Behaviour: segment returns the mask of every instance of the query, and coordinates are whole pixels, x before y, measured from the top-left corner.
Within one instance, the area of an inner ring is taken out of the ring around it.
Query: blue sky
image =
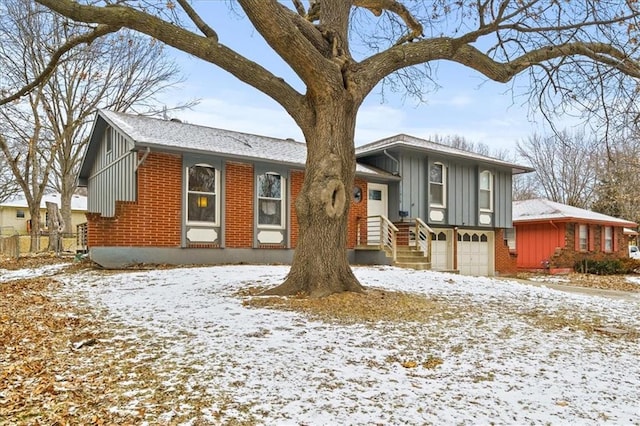
[[[377,92],[372,92],[359,111],[356,132],[356,146],[400,133],[429,139],[435,135],[461,135],[471,142],[482,143],[494,149],[515,151],[516,143],[524,140],[535,132],[544,133],[545,124],[541,115],[531,115],[526,104],[527,98],[521,95],[526,91],[527,77],[516,79],[513,92],[510,84],[494,83],[473,70],[451,63],[439,62],[437,83],[442,87],[427,96],[426,104],[394,94],[386,95],[384,101]],[[174,116],[190,123],[270,136],[303,140],[301,132],[293,121],[275,101],[213,65],[196,58],[171,50],[184,72],[186,81],[167,95],[167,104],[198,98],[201,102],[191,110],[176,112]],[[247,20],[230,13],[223,1],[197,1],[193,4],[218,33],[221,42],[264,66],[296,87],[301,87],[292,72],[270,49]]]

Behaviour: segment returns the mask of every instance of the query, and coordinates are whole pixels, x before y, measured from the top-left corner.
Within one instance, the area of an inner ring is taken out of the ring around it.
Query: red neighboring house
[[[637,223],[544,199],[533,199],[513,202],[513,223],[515,230],[515,244],[518,268],[522,270],[537,270],[546,269],[552,272],[567,272],[572,271],[576,262],[585,259],[601,260],[628,257],[628,238],[623,228],[637,228]]]

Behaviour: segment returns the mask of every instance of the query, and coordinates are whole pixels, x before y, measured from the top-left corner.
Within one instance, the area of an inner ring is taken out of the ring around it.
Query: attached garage
[[[459,273],[463,275],[486,276],[490,276],[494,275],[494,232],[483,230],[459,230],[457,238],[457,251],[458,267]]]
[[[431,269],[438,271],[449,271],[453,269],[453,243],[453,229],[435,229],[432,234],[431,249]]]

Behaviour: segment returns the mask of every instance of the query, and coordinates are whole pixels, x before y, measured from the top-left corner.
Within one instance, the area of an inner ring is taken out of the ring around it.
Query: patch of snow
[[[37,268],[29,268],[13,270],[0,269],[0,283],[21,279],[45,276],[51,276],[57,274],[69,264],[60,263],[58,264],[45,265]]]
[[[569,328],[547,331],[525,319],[530,312],[568,312],[584,317],[601,316],[614,326],[640,330],[640,306],[637,300],[617,300],[596,296],[566,293],[513,281],[386,267],[354,267],[354,272],[361,282],[370,287],[424,294],[456,307],[469,307],[468,314],[425,324],[386,323],[346,325],[315,321],[299,313],[246,307],[235,293],[249,286],[273,286],[282,282],[289,270],[288,266],[219,266],[107,274],[89,273],[62,276],[66,284],[61,291],[83,296],[107,309],[110,319],[150,331],[148,339],[167,339],[172,345],[165,345],[156,362],[174,362],[176,369],[166,381],[205,389],[211,400],[210,407],[192,408],[178,401],[173,411],[165,412],[158,421],[169,422],[179,413],[193,413],[192,422],[280,424],[395,424],[412,425],[435,424],[640,424],[639,339],[614,338],[597,334],[589,335]],[[444,362],[432,370],[421,365],[432,356]],[[404,368],[403,361],[417,361],[417,368]],[[125,400],[116,410],[129,410]],[[148,341],[139,342],[141,351]]]

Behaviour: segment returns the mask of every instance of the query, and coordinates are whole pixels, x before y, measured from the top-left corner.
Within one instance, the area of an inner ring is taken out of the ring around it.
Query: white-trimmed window
[[[613,227],[609,226],[605,227],[604,226],[603,239],[603,251],[609,253],[613,252]]]
[[[432,206],[445,207],[446,193],[446,167],[441,163],[434,163],[430,165],[429,174],[429,191],[430,205]]]
[[[266,227],[283,228],[285,223],[284,206],[285,199],[284,197],[285,179],[282,175],[272,172],[268,172],[257,176],[257,195],[258,201],[257,205],[258,211],[258,225],[262,227]]]
[[[583,224],[579,224],[579,250],[582,251],[587,251],[588,249],[588,225]]]
[[[219,220],[219,203],[218,192],[219,171],[207,164],[197,164],[187,168],[187,223],[200,223],[210,225],[217,225]]]
[[[17,211],[16,209],[16,218],[25,218],[25,211],[23,210],[18,209]]]
[[[490,171],[486,170],[481,172],[479,178],[479,207],[481,211],[493,211],[493,175]]]

